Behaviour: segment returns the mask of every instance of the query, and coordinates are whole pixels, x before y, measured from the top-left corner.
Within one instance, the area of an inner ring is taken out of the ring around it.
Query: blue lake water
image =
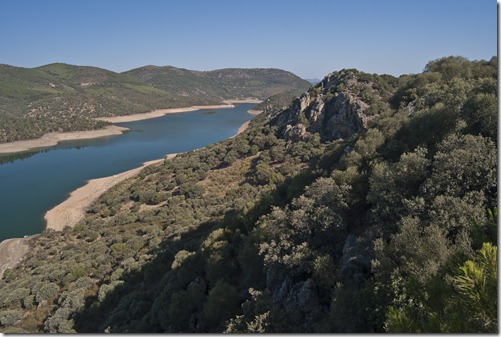
[[[128,123],[116,124],[130,129],[126,134],[89,140],[68,141],[42,151],[16,155],[0,156],[0,241],[9,238],[39,233],[43,231],[45,224],[43,217],[48,210],[65,200],[70,192],[85,184],[87,180],[116,174],[139,166],[144,162],[161,158],[167,154],[188,151],[206,146],[233,136],[241,125],[253,117],[246,112],[255,104],[235,104],[236,108],[203,110],[168,115],[152,119]]]

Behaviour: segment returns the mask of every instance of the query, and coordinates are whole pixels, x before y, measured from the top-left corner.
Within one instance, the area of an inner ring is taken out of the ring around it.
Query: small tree
[[[459,273],[453,279],[453,284],[459,295],[459,299],[462,304],[469,309],[470,314],[467,319],[471,328],[471,332],[497,332],[497,247],[485,242],[482,247],[472,259],[465,262],[459,269]]]
[[[35,298],[37,303],[39,304],[43,302],[44,301],[50,300],[56,297],[60,289],[58,285],[54,283],[47,283],[42,286],[37,293]]]
[[[224,327],[224,323],[232,317],[238,311],[239,303],[239,299],[237,289],[233,286],[224,281],[218,281],[208,294],[207,301],[204,307],[203,314],[206,325],[207,324],[209,331],[214,331],[215,329]]]

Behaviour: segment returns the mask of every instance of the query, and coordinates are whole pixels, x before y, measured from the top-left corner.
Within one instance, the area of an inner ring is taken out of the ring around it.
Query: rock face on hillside
[[[366,129],[369,122],[378,115],[370,109],[370,102],[367,98],[372,100],[380,98],[377,90],[373,86],[372,82],[365,80],[360,80],[355,73],[348,71],[332,72],[318,84],[295,100],[288,109],[278,117],[275,122],[279,127],[279,136],[287,140],[294,141],[307,139],[314,133],[319,133],[322,140],[327,141],[343,138],[348,138],[361,130]]]

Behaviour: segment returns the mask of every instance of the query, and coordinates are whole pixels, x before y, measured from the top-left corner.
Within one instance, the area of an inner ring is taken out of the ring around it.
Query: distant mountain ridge
[[[318,78],[306,78],[304,79],[312,84],[316,84],[320,82],[322,80]]]
[[[273,95],[288,91],[293,90],[299,95],[305,86],[309,88],[309,84],[292,73],[278,69],[268,68],[259,68],[247,69],[231,68],[208,71],[195,71],[167,66],[163,67],[151,66],[146,66],[128,71],[124,73],[134,78],[145,82],[160,90],[173,91],[183,94],[187,91],[195,89],[195,92],[199,95],[209,97],[215,96],[225,98],[242,98],[251,96],[263,99]]]
[[[0,64],[0,142],[7,142],[37,138],[46,133],[55,132],[81,131],[102,128],[104,124],[91,118],[142,113],[161,108],[171,108],[195,105],[220,104],[226,99],[235,99],[252,97],[261,99],[285,92],[294,92],[297,96],[311,86],[308,82],[289,72],[277,69],[223,69],[204,72],[172,67],[146,66],[119,73],[95,67],[55,63],[33,68],[23,68]]]

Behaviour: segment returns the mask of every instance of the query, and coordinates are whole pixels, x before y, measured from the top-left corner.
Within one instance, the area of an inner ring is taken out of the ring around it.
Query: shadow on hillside
[[[153,260],[144,264],[140,270],[131,271],[121,277],[121,283],[107,293],[105,297],[100,300],[98,295],[87,298],[85,309],[77,314],[74,318],[76,332],[89,333],[105,332],[110,325],[113,332],[158,332],[161,327],[154,325],[142,325],[143,317],[149,312],[161,289],[165,275],[171,268],[175,255],[179,250],[197,246],[197,241],[207,235],[218,224],[213,222],[202,223],[197,229],[183,234],[178,238],[170,238],[162,242],[158,247],[148,253],[155,256]]]
[[[192,230],[179,234],[174,234],[166,239],[156,248],[148,252],[154,258],[138,269],[125,272],[119,279],[111,276],[104,281],[98,294],[87,298],[85,308],[73,317],[75,330],[84,333],[111,332],[197,332],[220,331],[225,327],[220,323],[241,313],[241,304],[250,297],[246,289],[250,287],[262,289],[266,286],[262,259],[258,253],[258,240],[249,236],[260,216],[269,212],[272,206],[281,206],[303,193],[305,187],[312,182],[313,177],[310,171],[306,170],[286,179],[270,191],[261,195],[252,208],[245,213],[228,209],[222,219],[202,223]],[[222,293],[216,298],[211,295],[217,291],[213,289],[221,289]],[[205,309],[212,306],[211,310]]]
[[[98,295],[87,298],[85,309],[73,316],[75,330],[80,333],[119,332],[139,332],[143,333],[156,332],[194,331],[198,332],[219,331],[224,327],[217,323],[217,318],[206,317],[203,310],[211,289],[223,282],[231,288],[248,289],[250,282],[264,288],[264,276],[262,272],[262,263],[257,250],[247,249],[246,254],[249,254],[245,272],[240,267],[238,252],[244,245],[242,238],[252,229],[257,218],[268,211],[272,204],[276,204],[275,189],[270,195],[264,194],[251,210],[245,214],[229,210],[221,220],[202,223],[197,228],[165,240],[155,249],[148,253],[156,256],[136,271],[130,271],[120,278],[121,282],[104,296]],[[248,299],[248,294],[240,292],[237,298],[226,311],[240,311],[240,303]],[[229,229],[225,234],[225,240],[215,242],[213,247],[207,247],[212,241],[211,236],[219,229]],[[182,297],[196,285],[200,286],[198,298]],[[181,251],[188,251],[180,268],[177,255]],[[197,322],[203,318],[204,323]],[[218,247],[224,243],[224,248]]]

